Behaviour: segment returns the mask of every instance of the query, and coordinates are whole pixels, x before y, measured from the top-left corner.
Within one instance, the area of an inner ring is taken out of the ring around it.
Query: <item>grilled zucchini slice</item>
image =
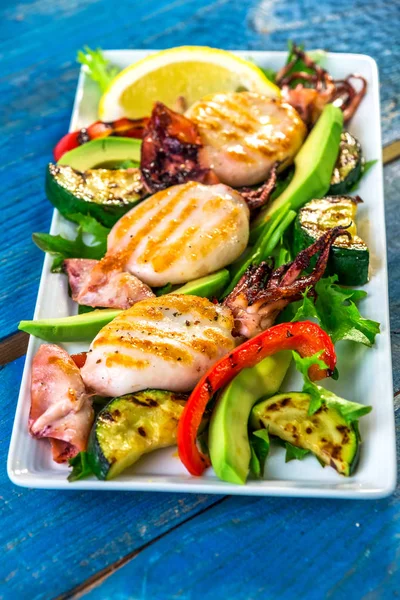
[[[188,395],[159,390],[146,390],[113,399],[99,413],[93,426],[90,436],[88,446],[89,462],[95,475],[100,479],[112,479],[136,462],[143,455],[157,449],[175,445],[178,422],[184,407]]]
[[[304,393],[290,392],[277,395],[256,405],[252,411],[250,424],[253,429],[268,428],[270,434],[301,448],[311,451],[321,462],[331,466],[344,476],[349,476],[354,470],[358,462],[360,438],[356,427],[351,423],[347,423],[337,410],[326,402],[317,412],[310,416],[308,414],[310,395]]]
[[[57,165],[49,163],[46,174],[46,194],[51,203],[65,216],[75,213],[89,214],[108,227],[112,227],[122,216],[142,199],[143,191],[139,169],[95,169],[81,172],[69,166]]]
[[[348,132],[342,132],[338,157],[334,168],[330,184],[329,195],[334,195],[345,194],[349,192],[359,180],[362,176],[364,163],[361,146],[357,139]]]
[[[350,240],[347,236],[339,236],[332,246],[326,272],[327,275],[337,274],[339,283],[343,285],[356,286],[365,284],[368,280],[369,258],[369,251],[367,245],[357,234],[356,221],[357,201],[349,196],[333,196],[313,200],[306,204],[299,212],[296,219],[294,229],[293,248],[295,255],[310,245],[327,230],[338,225],[346,226],[350,225],[347,230],[351,236]],[[311,269],[315,264],[315,258],[311,263]]]

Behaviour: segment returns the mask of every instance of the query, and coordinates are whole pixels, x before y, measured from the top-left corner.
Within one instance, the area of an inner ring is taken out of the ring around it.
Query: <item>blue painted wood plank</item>
[[[377,59],[381,70],[384,139],[388,142],[400,136],[399,110],[396,101],[396,91],[399,87],[396,57],[392,42],[397,34],[396,3],[344,1],[315,2],[265,1],[258,3],[235,0],[204,0],[186,2],[161,0],[155,7],[146,1],[98,4],[91,0],[75,3],[47,0],[11,5],[3,9],[0,55],[2,59],[2,73],[0,77],[0,104],[3,138],[0,148],[0,172],[5,185],[0,200],[3,219],[12,231],[12,235],[3,236],[0,260],[0,300],[4,308],[0,316],[0,336],[4,337],[15,331],[17,323],[21,318],[29,318],[33,312],[42,260],[41,254],[31,243],[31,231],[48,230],[52,210],[43,196],[43,170],[56,140],[66,131],[74,94],[78,69],[74,61],[76,50],[85,44],[113,47],[161,47],[189,43],[212,44],[227,48],[284,49],[289,36],[311,46],[321,46],[333,50],[369,53]],[[373,30],[374,35],[369,36],[364,33]],[[54,51],[42,40],[48,40]]]
[[[24,359],[22,358],[0,369],[0,404],[2,408],[0,419],[0,553],[2,557],[0,564],[0,599],[49,599],[79,584],[91,575],[143,545],[204,508],[218,501],[218,496],[138,493],[121,493],[61,492],[18,488],[9,481],[6,472],[7,455],[19,383],[21,378]]]
[[[400,116],[396,100],[400,86],[395,45],[398,27],[396,2],[350,0],[307,1],[189,0],[128,1],[117,3],[100,3],[93,0],[74,2],[63,0],[27,1],[0,6],[1,23],[0,52],[2,67],[0,78],[0,106],[2,138],[0,164],[3,185],[0,203],[3,224],[0,257],[0,336],[14,332],[18,319],[32,315],[43,255],[29,242],[32,230],[48,230],[51,210],[43,194],[43,171],[54,144],[68,126],[78,70],[74,62],[76,50],[86,43],[92,46],[146,48],[192,43],[216,45],[227,48],[284,49],[288,37],[315,47],[372,54],[380,66],[384,142],[400,138]],[[399,493],[391,499],[370,503],[275,499],[229,499],[216,508],[165,536],[105,583],[96,593],[101,598],[129,597],[158,598],[179,597],[282,598],[345,598],[352,597],[384,598],[393,596],[398,557],[394,556],[399,544]],[[5,460],[22,369],[22,359],[0,371],[2,410],[0,421],[0,456],[2,577],[6,580],[3,598],[50,598],[82,582],[89,576],[214,502],[216,497],[139,494],[62,493],[14,488],[5,477]],[[399,164],[385,168],[395,390],[400,389],[400,333],[398,228]]]
[[[198,517],[193,521],[168,534],[82,597],[92,600],[110,598],[125,600],[136,598],[150,598],[154,600],[173,600],[177,598],[209,600],[224,598],[239,600],[292,600],[296,598],[346,600],[350,598],[387,599],[396,597],[399,589],[399,566],[400,510],[398,497],[374,502],[356,502],[291,499],[263,499],[231,497]]]

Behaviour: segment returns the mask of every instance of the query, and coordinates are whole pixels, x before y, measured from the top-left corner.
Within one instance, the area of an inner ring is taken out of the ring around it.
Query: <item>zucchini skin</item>
[[[334,243],[331,248],[326,270],[324,276],[337,275],[339,284],[347,286],[362,286],[368,282],[369,260],[369,251],[367,246],[362,246],[355,244],[350,247],[339,246]],[[311,230],[303,226],[301,222],[302,211],[300,210],[295,220],[293,238],[293,251],[295,255],[315,242],[318,236],[312,234]],[[314,256],[310,264],[310,270],[314,267],[317,259]],[[329,201],[330,196],[321,200]],[[317,202],[317,199],[311,202]],[[321,228],[321,235],[323,231]]]
[[[341,139],[338,157],[334,168],[328,195],[331,196],[340,195],[349,193],[362,176],[364,160],[361,146],[358,140],[347,131],[341,133]]]
[[[338,281],[341,285],[348,286],[362,286],[368,282],[369,257],[369,250],[348,249],[332,245],[325,274],[326,277],[335,274],[338,276]],[[308,234],[301,226],[297,217],[294,227],[293,250],[295,255],[315,242],[316,238]],[[310,269],[314,268],[317,258],[313,258],[310,264]]]
[[[177,427],[187,396],[183,394],[161,390],[146,390],[112,399],[98,414],[90,434],[88,444],[88,460],[93,472],[98,479],[105,480],[114,478],[137,461],[142,455],[154,450],[175,444]]]
[[[89,215],[93,217],[105,226],[110,228],[127,212],[143,199],[139,198],[133,202],[117,204],[106,204],[79,198],[66,188],[58,184],[51,171],[51,164],[46,168],[45,185],[45,189],[46,195],[51,203],[62,215],[67,216],[71,214],[78,213]]]

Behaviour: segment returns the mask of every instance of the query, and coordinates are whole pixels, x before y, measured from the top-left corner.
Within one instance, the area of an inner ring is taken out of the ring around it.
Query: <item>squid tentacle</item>
[[[280,162],[276,162],[271,169],[268,178],[261,186],[256,189],[252,189],[247,187],[241,188],[239,191],[246,202],[251,213],[253,213],[262,207],[267,205],[276,186],[277,178],[277,170]]]
[[[364,77],[358,74],[352,74],[343,80],[336,80],[324,69],[318,65],[302,50],[294,44],[292,51],[295,57],[277,73],[276,82],[282,90],[283,95],[287,102],[294,106],[308,125],[312,125],[318,116],[324,105],[328,103],[335,103],[343,112],[345,124],[352,118],[367,90],[367,83]],[[300,58],[312,72],[310,73],[304,71],[290,72]],[[362,81],[362,87],[357,91],[351,82],[352,78]],[[298,82],[294,88],[290,87],[294,81]]]
[[[344,235],[351,236],[346,227],[338,226],[326,232],[310,246],[299,253],[295,260],[274,270],[271,263],[263,262],[259,265],[253,265],[248,268],[236,287],[224,301],[224,305],[228,306],[232,311],[235,321],[234,335],[252,337],[273,324],[278,314],[291,302],[301,299],[302,294],[311,286],[310,295],[315,295],[314,286],[323,275],[326,268],[331,246],[338,237]],[[299,277],[300,273],[308,268],[312,257],[320,253],[312,273]]]

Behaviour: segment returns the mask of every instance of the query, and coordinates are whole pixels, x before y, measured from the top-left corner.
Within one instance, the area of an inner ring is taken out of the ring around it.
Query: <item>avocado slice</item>
[[[55,318],[32,321],[20,321],[18,329],[28,333],[46,341],[59,343],[77,341],[85,341],[92,340],[102,328],[115,318],[122,311],[113,309],[102,309],[83,314],[60,318]]]
[[[139,166],[140,162],[141,144],[141,140],[132,138],[116,137],[106,137],[92,140],[64,154],[57,164],[60,165],[66,165],[80,171],[85,171],[89,169],[102,168],[112,169],[117,168],[126,160],[130,160]]]
[[[292,209],[297,210],[310,200],[316,198],[321,198],[328,192],[332,175],[339,151],[343,124],[343,112],[332,104],[328,104],[324,108],[322,113],[308,137],[294,159],[295,169],[294,176],[286,188],[254,221],[252,227],[252,236],[257,228],[261,229],[265,221],[282,206],[288,203]]]
[[[290,365],[292,356],[290,351],[283,351],[265,359],[252,368],[243,369],[222,392],[213,411],[210,423],[208,442],[211,462],[215,472],[219,478],[225,481],[237,484],[245,484],[248,475],[251,453],[248,435],[248,422],[251,411],[254,405],[261,397],[276,394]]]
[[[219,296],[219,295],[227,285],[230,278],[228,269],[221,269],[221,270],[206,276],[190,281],[172,292],[176,294],[184,294],[210,298]]]

